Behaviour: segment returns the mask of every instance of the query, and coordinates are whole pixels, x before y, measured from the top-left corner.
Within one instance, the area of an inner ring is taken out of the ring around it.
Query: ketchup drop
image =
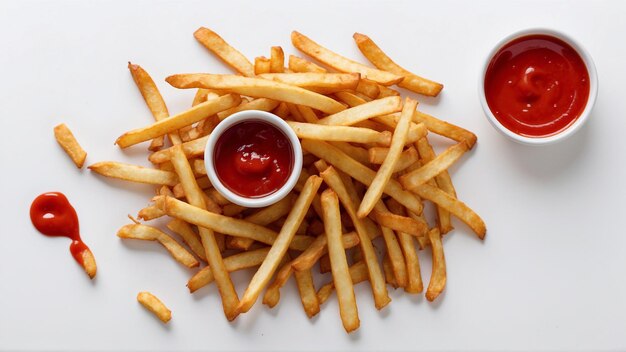
[[[75,210],[64,195],[58,192],[49,192],[40,195],[31,203],[30,214],[31,221],[37,230],[44,235],[54,237],[67,237],[71,239],[70,251],[75,260],[82,266],[85,267],[84,258],[87,250],[91,256],[91,252],[86,244],[82,240],[80,236],[78,218]]]

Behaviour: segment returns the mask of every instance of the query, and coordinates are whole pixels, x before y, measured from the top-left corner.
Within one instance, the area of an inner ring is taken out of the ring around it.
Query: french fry
[[[407,283],[407,269],[405,260],[397,238],[394,232],[389,228],[381,225],[381,228],[391,266],[398,286],[401,287],[406,287]],[[378,211],[386,212],[387,210],[382,200],[379,200],[375,206]]]
[[[468,146],[464,143],[459,143],[450,147],[444,152],[421,167],[402,176],[399,179],[404,188],[412,190],[438,175],[442,172],[446,170],[464,154],[468,150]]]
[[[360,323],[357,306],[344,248],[341,242],[341,225],[339,205],[337,194],[328,188],[321,196],[322,207],[324,211],[324,218],[323,218],[327,240],[328,252],[331,263],[331,269],[334,283],[337,293],[339,303],[340,313],[344,328],[348,333],[358,329]]]
[[[289,111],[287,104],[283,102],[280,102],[278,106],[273,112],[276,115],[284,119],[287,119],[289,115],[290,112]]]
[[[178,176],[173,172],[154,169],[118,162],[99,162],[88,167],[90,170],[104,176],[128,181],[148,184],[174,186],[178,183]]]
[[[218,34],[207,28],[202,27],[194,32],[194,37],[204,46],[224,62],[241,74],[245,76],[254,76],[254,67],[250,61],[242,54],[237,50],[231,46],[218,35]]]
[[[434,133],[438,134],[456,141],[466,143],[471,150],[477,140],[476,135],[469,131],[445,121],[441,120],[422,112],[416,110],[413,116],[413,121],[417,123],[424,123],[428,130]]]
[[[190,125],[216,113],[238,105],[241,98],[237,95],[228,94],[220,97],[214,100],[207,101],[179,114],[170,117],[156,122],[149,126],[130,131],[125,133],[116,140],[116,144],[121,148],[125,148],[130,146],[177,130],[185,126]]]
[[[179,235],[183,240],[187,244],[194,254],[204,261],[206,262],[207,260],[205,252],[198,234],[195,233],[190,225],[185,222],[178,219],[174,219],[167,223],[166,227],[171,231]]]
[[[358,86],[360,79],[360,75],[357,73],[271,73],[258,75],[258,77],[304,88],[324,88],[331,89],[335,91],[348,90],[354,90]]]
[[[291,262],[291,265],[295,271],[303,271],[312,268],[317,261],[324,255],[327,253],[327,239],[325,234],[321,234],[315,239],[307,249]],[[360,241],[358,236],[354,231],[346,234],[341,238],[345,249],[349,249],[358,245]]]
[[[337,54],[321,46],[307,37],[296,31],[293,31],[291,37],[292,43],[297,49],[334,69],[343,72],[359,72],[363,77],[384,85],[393,85],[403,80],[403,76],[371,68]]]
[[[280,288],[285,285],[291,276],[293,271],[290,265],[290,257],[289,253],[285,253],[285,254],[279,263],[277,268],[279,268],[275,276],[274,280],[267,288],[263,297],[262,303],[266,305],[270,308],[272,308],[276,306],[280,300]]]
[[[214,232],[210,229],[203,227],[198,228],[201,241],[204,248],[206,258],[214,276],[219,292],[222,298],[223,309],[226,317],[230,322],[238,316],[239,312],[238,308],[239,300],[230,276],[224,265],[222,256]],[[186,197],[192,206],[202,209],[206,208],[205,198],[201,189],[196,182],[193,172],[183,151],[181,146],[174,146],[171,150],[171,161],[178,175],[185,192]]]
[[[54,128],[54,132],[55,138],[58,143],[66,153],[72,160],[76,166],[80,169],[84,164],[87,154],[82,147],[81,147],[71,131],[65,124],[59,124]]]
[[[477,235],[480,239],[484,239],[486,232],[486,226],[483,219],[464,203],[453,197],[436,187],[426,183],[412,190],[418,195],[423,198],[431,201],[447,210],[468,225]]]
[[[330,144],[340,150],[347,155],[353,159],[366,166],[369,167],[371,166],[369,159],[369,154],[368,150],[360,147],[355,146],[345,142],[330,142]]]
[[[275,73],[280,73],[284,72],[284,54],[283,49],[279,46],[272,46],[271,48],[270,63],[270,72]]]
[[[403,108],[400,120],[393,135],[392,141],[389,150],[388,155],[376,174],[365,194],[356,215],[362,218],[368,215],[382,195],[385,188],[392,176],[396,164],[404,147],[410,124],[412,114],[417,105],[417,102],[407,97]]]
[[[161,217],[165,215],[166,214],[156,207],[152,205],[150,205],[141,209],[138,213],[137,217],[142,220],[147,221],[155,219]]]
[[[313,109],[307,106],[299,105],[295,106],[305,122],[313,124],[318,124],[316,123],[320,120],[319,119],[313,110]]]
[[[169,112],[165,103],[155,83],[148,73],[140,66],[129,62],[128,64],[128,68],[134,81],[151,113],[156,121],[158,121],[169,117]],[[163,136],[159,136],[154,139],[149,150],[154,151],[160,149],[163,145]],[[177,131],[173,131],[167,135],[173,145],[176,145],[182,143],[181,139]]]
[[[349,267],[350,276],[354,285],[364,281],[368,280],[368,274],[367,267],[364,261],[359,261]],[[333,280],[331,282],[323,286],[318,290],[317,295],[320,305],[326,302],[327,298],[328,299],[335,288]]]
[[[443,88],[442,84],[432,81],[416,75],[402,68],[393,61],[367,36],[356,32],[353,37],[360,50],[363,54],[373,65],[382,70],[404,76],[404,79],[398,83],[399,86],[420,94],[431,96],[437,96]]]
[[[373,117],[384,115],[396,112],[402,110],[402,100],[398,97],[391,97],[377,100],[371,102],[356,106],[340,112],[335,113],[319,120],[317,123],[326,125],[349,126]]]
[[[240,105],[217,113],[218,119],[223,120],[229,116],[237,112],[248,110],[252,110],[271,111],[278,106],[279,102],[271,99],[263,98],[259,98],[253,100],[249,102],[246,102]]]
[[[288,65],[289,69],[295,72],[307,72],[322,73],[326,73],[327,70],[309,61],[299,57],[292,55],[289,56],[289,61]]]
[[[342,102],[346,104],[350,107],[355,107],[359,105],[362,105],[368,102],[368,101],[355,94],[351,92],[344,91],[340,91],[335,93],[334,94],[338,101]]]
[[[428,131],[424,124],[420,123],[417,124],[412,122],[410,125],[408,134],[407,135],[406,143],[407,145],[418,141],[427,135]],[[372,119],[372,122],[377,122],[382,124],[394,130],[396,127],[399,120],[400,116],[399,114],[388,114],[390,115],[379,116]]]
[[[372,99],[377,99],[380,93],[380,87],[377,83],[367,79],[361,79],[355,89],[356,93],[357,92],[365,95]]]
[[[400,93],[397,91],[388,87],[381,85],[379,85],[379,94],[378,99],[386,97],[395,96],[400,96]]]
[[[292,192],[289,195],[277,202],[267,207],[260,210],[246,218],[245,220],[258,225],[266,226],[274,222],[289,213],[294,197]],[[230,245],[236,248],[247,250],[254,242],[252,239],[240,237],[231,237]]]
[[[371,240],[372,236],[365,225],[363,220],[356,215],[356,209],[357,205],[350,196],[338,173],[332,166],[319,174],[324,180],[324,181],[337,195],[351,219],[354,225],[360,241],[360,247],[363,253],[364,259],[367,265],[376,307],[379,310],[386,306],[391,300],[388,295],[381,269],[378,262]]]
[[[285,102],[308,106],[322,111],[328,113],[335,113],[346,109],[342,104],[328,97],[310,91],[302,88],[278,82],[257,78],[253,78],[230,75],[196,74],[180,74],[167,77],[166,81],[176,88],[204,88],[219,89],[257,98],[267,98]],[[237,104],[233,104],[229,108]]]
[[[413,237],[407,233],[399,231],[397,233],[400,246],[404,255],[405,260],[407,267],[407,284],[404,288],[405,292],[410,293],[419,293],[423,291],[423,284],[419,260],[417,252],[415,248],[415,243]],[[387,203],[390,211],[397,215],[401,216],[405,215],[402,206],[391,198]]]
[[[224,265],[228,272],[232,272],[260,265],[265,258],[270,248],[266,247],[267,248],[262,248],[248,251],[232,255],[223,259]],[[206,266],[191,277],[187,284],[187,286],[191,294],[192,293],[214,281],[213,273],[209,266]]]
[[[320,305],[316,293],[313,281],[311,269],[303,271],[299,271],[294,272],[294,276],[300,295],[302,304],[306,314],[310,318],[311,318],[320,312]]]
[[[222,214],[229,217],[234,217],[240,214],[248,208],[235,204],[227,204],[229,205],[225,205],[222,209]]]
[[[435,159],[436,155],[432,147],[426,138],[424,138],[417,141],[416,146],[422,163],[427,163]],[[438,187],[450,195],[456,198],[456,191],[454,187],[450,176],[447,170],[445,170],[435,176],[435,180]],[[437,206],[438,220],[440,231],[442,235],[446,234],[453,229],[451,221],[450,213],[446,210],[439,206]],[[417,168],[419,163],[415,163],[415,167]],[[407,169],[407,171],[413,171],[408,169]],[[420,163],[419,167],[421,167]]]
[[[242,298],[238,308],[242,312],[246,312],[252,307],[261,291],[267,284],[277,267],[280,261],[285,254],[296,231],[303,219],[323,179],[316,176],[311,176],[300,194],[288,216],[286,221],[266,258],[257,272],[254,276]]]
[[[392,136],[390,132],[378,132],[365,128],[346,126],[332,126],[286,121],[299,138],[308,139],[331,141],[362,143],[374,143],[385,146],[390,144]]]
[[[188,158],[196,157],[200,156],[204,154],[205,148],[208,138],[208,136],[191,141],[187,142],[181,144],[183,149],[183,151]],[[149,156],[149,161],[155,164],[160,164],[166,162],[170,160],[170,153],[169,149],[165,149],[154,153]]]
[[[270,59],[267,58],[263,56],[259,57],[256,57],[255,60],[254,67],[254,71],[255,75],[257,75],[271,72],[271,68]]]
[[[427,224],[423,221],[418,221],[409,217],[399,215],[388,212],[378,210],[374,210],[374,217],[376,222],[382,226],[388,227],[394,230],[410,234],[417,237],[424,236],[428,229]]]
[[[369,186],[377,173],[358,162],[337,148],[325,142],[304,139],[301,144],[304,149],[320,158],[325,160],[340,170],[351,176],[356,180],[364,184]],[[401,185],[396,181],[392,179],[388,183],[383,191],[411,210],[419,214],[422,210],[422,206],[420,200],[412,194],[402,189]]]
[[[175,260],[184,265],[190,268],[196,267],[200,264],[191,253],[190,253],[171,237],[158,229],[150,226],[139,224],[131,224],[123,226],[116,235],[121,238],[153,241],[157,241],[167,249]]]
[[[399,287],[398,283],[395,276],[389,255],[386,252],[383,257],[382,264],[384,274],[386,283],[390,285],[395,289]]]
[[[394,168],[393,173],[401,171],[405,169],[419,160],[418,154],[415,148],[411,147],[402,152]],[[387,156],[389,149],[382,147],[373,147],[368,150],[369,156],[369,161],[373,164],[382,164]]]
[[[137,296],[137,301],[154,314],[158,318],[164,323],[168,323],[171,319],[171,310],[166,307],[156,296],[149,292],[140,292]]]
[[[427,233],[431,244],[432,256],[432,272],[430,281],[426,293],[426,298],[430,301],[434,301],[444,289],[447,281],[446,272],[446,266],[444,253],[440,234],[437,228],[434,228]]]

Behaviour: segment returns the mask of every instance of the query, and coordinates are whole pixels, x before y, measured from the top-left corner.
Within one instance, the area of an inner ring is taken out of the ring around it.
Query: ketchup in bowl
[[[590,95],[590,83],[589,74],[585,63],[577,51],[564,41],[549,35],[538,34],[520,37],[504,45],[492,58],[486,70],[484,81],[484,93],[489,108],[495,117],[505,128],[519,135],[534,138],[553,136],[565,130],[579,118],[585,109]]]
[[[285,185],[292,172],[294,165],[293,151],[291,143],[285,134],[271,124],[260,120],[250,120],[241,122],[229,127],[219,138],[215,144],[213,157],[216,174],[224,186],[237,195],[249,198],[260,198],[272,194]]]

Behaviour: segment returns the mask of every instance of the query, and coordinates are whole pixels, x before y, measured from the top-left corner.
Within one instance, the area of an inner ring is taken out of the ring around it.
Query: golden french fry
[[[394,230],[410,234],[417,237],[422,236],[428,231],[428,227],[426,223],[422,221],[421,222],[412,218],[378,210],[374,210],[374,217],[376,222],[382,226],[388,227]]]
[[[368,281],[368,274],[367,267],[364,261],[358,261],[350,267],[349,270],[350,276],[354,285],[364,281]],[[323,286],[318,290],[317,295],[320,305],[324,303],[330,296],[334,289],[334,283],[332,280],[331,282]]]
[[[432,160],[422,166],[422,167],[400,177],[399,179],[404,188],[409,189],[413,189],[433,178],[446,170],[464,154],[469,149],[465,143],[459,143],[453,146],[452,146]]]
[[[418,150],[422,163],[428,163],[436,157],[434,150],[426,138],[422,138],[415,144]],[[445,170],[435,176],[435,180],[438,187],[450,195],[456,198],[456,192],[449,174],[447,170]],[[451,221],[450,213],[446,210],[439,206],[437,206],[439,228],[442,235],[446,234],[453,229]],[[414,167],[416,168],[421,167],[421,163],[416,163]],[[408,169],[406,171],[412,171],[414,170]]]
[[[230,276],[224,265],[222,256],[214,232],[210,229],[199,226],[199,233],[202,244],[204,248],[206,258],[214,276],[222,301],[224,313],[229,321],[233,320],[238,316],[239,312],[238,308],[239,300]],[[187,199],[191,205],[202,209],[206,209],[204,194],[196,182],[193,172],[183,151],[181,146],[174,146],[171,150],[171,161],[178,175],[184,190]]]
[[[249,216],[245,220],[258,225],[265,226],[271,224],[289,213],[294,197],[293,193],[290,193],[289,195],[277,202],[265,208],[264,208]],[[230,244],[236,248],[244,249],[247,250],[254,243],[253,239],[240,237],[231,237]]]
[[[398,239],[395,234],[390,228],[381,225],[381,228],[391,266],[398,286],[401,287],[406,287],[408,278],[407,275],[407,266],[400,246],[398,242]],[[382,212],[386,212],[387,210],[381,199],[376,204],[375,209]]]
[[[446,266],[444,253],[440,234],[437,228],[434,228],[427,233],[431,244],[432,256],[432,272],[430,281],[426,293],[426,298],[430,301],[434,301],[444,289],[447,281],[446,274]]]
[[[75,138],[73,134],[69,128],[63,123],[58,125],[54,128],[54,132],[55,138],[59,144],[66,153],[72,160],[76,166],[80,169],[84,164],[87,154]]]
[[[349,107],[353,107],[367,103],[368,101],[360,97],[354,93],[345,91],[335,92],[334,95],[338,101],[342,102],[348,105]]]
[[[296,201],[271,249],[266,258],[250,283],[239,305],[240,312],[246,312],[250,309],[257,299],[260,292],[267,284],[271,278],[283,256],[284,256],[295,233],[307,212],[315,194],[321,183],[322,179],[316,176],[311,176],[305,185],[301,193]]]
[[[419,160],[419,156],[415,148],[411,147],[402,152],[394,168],[394,173],[405,169]],[[382,147],[373,147],[368,149],[369,157],[369,161],[373,164],[382,164],[387,156],[389,149]]]
[[[155,120],[158,121],[169,117],[169,112],[165,103],[155,83],[148,73],[140,66],[129,62],[128,67],[133,79],[141,94],[145,102],[152,114]],[[173,131],[167,135],[173,145],[176,145],[182,143],[181,139],[177,131]],[[163,136],[158,136],[153,141],[154,148],[149,150],[158,150],[163,145]],[[156,148],[159,144],[160,147]]]
[[[410,293],[419,293],[423,291],[423,281],[422,281],[420,265],[418,255],[415,246],[414,237],[404,232],[398,231],[397,233],[399,242],[404,256],[407,267],[407,277],[408,279],[407,284],[404,288],[405,292]],[[395,214],[402,216],[405,215],[403,207],[393,199],[390,199],[387,203],[389,210]],[[418,240],[423,237],[417,237]]]
[[[290,113],[287,104],[283,102],[280,102],[278,106],[273,112],[276,115],[284,119],[286,119],[288,118]]]
[[[375,177],[369,186],[365,194],[357,212],[357,216],[363,218],[369,214],[374,207],[376,203],[381,197],[386,186],[389,182],[394,171],[395,165],[400,157],[405,144],[410,124],[412,114],[418,104],[414,99],[407,98],[404,105],[401,116],[393,136],[387,157],[377,172]]]
[[[371,166],[369,159],[369,154],[368,150],[360,147],[355,146],[345,142],[330,142],[328,143],[340,150],[347,155],[353,159],[366,166],[369,167]]]
[[[386,283],[390,285],[395,289],[399,287],[399,285],[396,279],[391,262],[390,258],[387,252],[383,255],[382,265]]]
[[[318,124],[316,123],[320,120],[319,119],[313,110],[313,109],[307,106],[299,105],[295,106],[305,122],[313,124]]]
[[[291,265],[295,271],[302,271],[310,269],[321,257],[327,253],[327,240],[325,234],[321,234],[315,239],[307,249],[291,262]],[[360,241],[358,236],[354,231],[346,234],[341,238],[345,249],[349,249],[358,245]]]
[[[309,61],[299,57],[290,54],[289,59],[289,64],[288,62],[289,69],[295,72],[307,72],[322,73],[326,73],[327,70]]]
[[[223,261],[225,267],[228,272],[232,272],[260,265],[265,258],[270,248],[264,248],[243,252],[226,257]],[[214,281],[213,273],[209,266],[205,266],[193,276],[188,280],[187,286],[192,293]]]
[[[427,135],[428,131],[424,124],[420,123],[413,123],[413,121],[410,125],[408,134],[407,135],[406,143],[407,145],[418,141]],[[399,120],[400,116],[399,114],[390,114],[388,115],[380,116],[373,118],[371,122],[377,122],[382,124],[395,131],[395,129]]]
[[[328,125],[349,126],[373,117],[384,115],[396,112],[402,110],[402,100],[398,97],[389,97],[387,98],[379,99],[338,112],[321,119],[317,122],[320,124]]]
[[[480,239],[484,239],[486,232],[486,226],[483,219],[464,203],[453,197],[436,187],[425,183],[412,190],[418,195],[423,198],[431,201],[447,210],[465,223],[477,234]]]
[[[250,61],[242,54],[237,50],[231,46],[218,35],[218,34],[207,28],[202,27],[194,32],[194,36],[200,43],[217,56],[228,65],[244,76],[254,76],[254,67]]]
[[[372,99],[375,99],[379,97],[380,91],[380,86],[376,82],[366,79],[361,79],[355,89],[355,91],[358,93],[364,94],[365,95]]]
[[[194,232],[191,226],[185,222],[181,220],[177,219],[172,219],[166,226],[169,230],[179,235],[183,240],[189,247],[193,252],[198,257],[206,262],[207,260],[201,241],[198,234]]]
[[[200,156],[204,154],[205,148],[208,138],[207,136],[191,141],[180,144],[182,145],[183,151],[188,158]],[[149,161],[155,164],[160,164],[169,161],[170,157],[170,153],[169,148],[167,149],[161,150],[150,155]]]
[[[352,90],[356,88],[360,80],[360,74],[356,73],[270,73],[258,75],[258,77],[304,88],[328,88],[336,91],[345,90]]]
[[[80,252],[81,256],[81,260],[79,262],[91,280],[95,277],[97,272],[97,266],[94,255],[88,247]]]
[[[147,221],[155,219],[164,216],[165,214],[164,212],[152,205],[149,205],[149,206],[142,208],[138,213],[137,217],[142,220]]]
[[[163,245],[178,262],[190,268],[196,267],[200,264],[190,253],[170,236],[156,228],[150,226],[139,224],[131,224],[123,226],[116,235],[121,238],[143,240],[156,241]]]
[[[373,65],[382,70],[398,74],[406,77],[397,85],[420,94],[431,96],[437,96],[443,88],[442,84],[429,80],[414,74],[402,68],[393,61],[367,36],[359,33],[355,33],[354,38],[358,47],[363,54]]]
[[[118,162],[106,162],[99,162],[90,166],[89,169],[104,176],[128,181],[151,184],[173,186],[178,183],[178,176],[173,172],[154,169]]]
[[[456,141],[466,143],[469,149],[473,147],[477,140],[476,135],[469,131],[445,121],[441,120],[422,112],[416,110],[413,116],[413,121],[417,123],[424,123],[428,130],[434,133],[438,134]]]
[[[306,139],[302,141],[302,148],[322,159],[327,161],[338,169],[349,175],[359,182],[369,186],[377,173],[358,162],[337,148],[325,142]],[[385,187],[384,192],[392,197],[412,211],[419,214],[422,210],[422,205],[419,199],[409,192],[402,189],[402,186],[396,181],[391,179]]]
[[[365,128],[346,126],[332,126],[286,121],[299,138],[330,141],[350,142],[359,143],[376,143],[385,146],[390,144],[392,136],[390,132],[379,132]]]
[[[263,98],[259,98],[253,100],[249,102],[246,102],[240,105],[217,113],[218,119],[222,120],[233,114],[237,112],[248,110],[252,110],[271,111],[278,106],[279,102],[271,99]]]
[[[271,48],[270,65],[270,72],[275,73],[280,73],[284,72],[284,54],[283,49],[279,46],[272,46]]]
[[[254,71],[255,75],[257,75],[271,72],[271,68],[270,59],[267,58],[263,56],[259,57],[256,57],[255,60],[254,67]]]
[[[157,316],[163,323],[168,323],[171,319],[171,311],[155,296],[149,292],[140,292],[137,296],[137,301],[143,305],[147,309]]]
[[[322,193],[321,200],[324,215],[323,219],[327,240],[328,252],[331,264],[331,269],[334,283],[337,293],[340,310],[340,315],[345,329],[348,333],[358,329],[360,323],[357,306],[344,248],[341,242],[341,223],[339,205],[337,194],[330,189],[328,189]]]
[[[294,275],[300,295],[302,304],[306,314],[310,318],[311,318],[320,312],[320,304],[316,294],[311,269],[303,271],[299,271],[294,272]]]
[[[386,97],[395,96],[400,96],[400,93],[397,91],[388,87],[381,85],[379,85],[379,94],[378,99]]]
[[[371,240],[373,236],[369,231],[363,220],[356,215],[356,210],[357,204],[351,197],[346,187],[338,173],[333,167],[329,167],[324,171],[320,173],[325,182],[337,195],[351,219],[359,237],[360,243],[360,247],[367,265],[376,307],[380,310],[388,304],[391,300],[388,295],[387,289],[385,285],[384,278],[373,246]]]
[[[116,140],[116,144],[123,148],[175,131],[185,126],[190,125],[216,113],[230,108],[239,104],[241,98],[237,95],[228,94],[220,97],[214,100],[210,100],[195,106],[190,109],[178,114],[156,122],[149,126],[130,131],[125,133]]]
[[[288,280],[292,275],[293,271],[289,263],[291,259],[289,253],[285,253],[284,257],[281,260],[278,265],[279,268],[274,280],[267,288],[263,297],[262,302],[270,308],[275,307],[278,303],[280,299],[280,288],[285,285]]]
[[[322,111],[326,113],[335,113],[346,109],[342,104],[328,97],[294,86],[274,81],[270,81],[265,79],[244,77],[233,75],[193,74],[180,74],[178,75],[170,76],[165,80],[176,88],[206,88],[219,89],[257,98],[268,98],[280,101],[308,106]]]
[[[292,44],[299,50],[332,68],[342,72],[358,72],[365,78],[379,83],[383,85],[393,85],[403,80],[403,76],[368,67],[355,61],[348,59],[321,46],[307,37],[296,31],[293,31],[291,36]]]

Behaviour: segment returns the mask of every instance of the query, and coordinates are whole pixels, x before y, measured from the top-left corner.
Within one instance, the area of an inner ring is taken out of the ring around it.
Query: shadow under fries
[[[569,172],[572,166],[580,156],[588,150],[590,139],[590,130],[592,130],[594,125],[594,117],[591,115],[586,125],[569,138],[565,140],[552,145],[534,147],[523,145],[506,140],[502,135],[503,142],[501,144],[503,152],[510,154],[510,167],[518,168],[520,173],[538,180],[554,180],[558,179],[559,175]]]

